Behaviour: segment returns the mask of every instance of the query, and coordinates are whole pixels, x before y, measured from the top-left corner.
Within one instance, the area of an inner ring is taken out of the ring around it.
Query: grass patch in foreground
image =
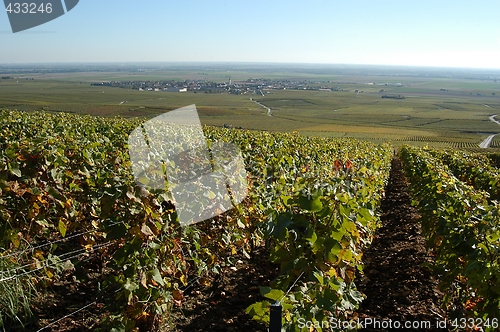
[[[30,305],[36,293],[36,289],[29,276],[19,276],[22,270],[16,264],[5,257],[0,257],[0,329],[5,330],[6,325],[14,322],[23,325],[23,321],[26,322],[25,317],[31,316],[31,312]]]

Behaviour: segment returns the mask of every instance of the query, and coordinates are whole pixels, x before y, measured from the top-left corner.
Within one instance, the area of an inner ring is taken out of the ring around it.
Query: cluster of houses
[[[244,81],[234,81],[228,78],[228,81],[220,83],[203,80],[167,81],[112,81],[92,83],[91,86],[103,86],[123,88],[141,91],[149,91],[184,92],[224,93],[235,94],[255,94],[264,95],[272,90],[308,90],[325,91],[329,92],[334,91],[340,91],[349,92],[349,90],[345,90],[338,86],[329,86],[321,85],[326,82],[315,82],[308,80],[300,80],[278,79],[251,78]],[[395,86],[397,87],[404,86],[400,83],[364,83],[372,85]],[[405,99],[400,96],[384,95],[383,98],[388,98]],[[361,93],[361,90],[355,90],[354,93]],[[348,83],[346,82],[335,82],[338,83]],[[335,83],[330,81],[327,83]],[[384,93],[384,90],[379,91]]]
[[[202,80],[170,81],[112,81],[91,83],[92,86],[103,86],[123,88],[142,91],[190,92],[219,93],[242,94],[257,94],[264,95],[267,90],[284,90],[288,89],[295,90],[305,90],[340,91],[340,88],[318,87],[317,83],[305,80],[301,81],[287,80],[255,79],[249,79],[245,81],[232,81],[230,78],[227,82],[219,83]]]

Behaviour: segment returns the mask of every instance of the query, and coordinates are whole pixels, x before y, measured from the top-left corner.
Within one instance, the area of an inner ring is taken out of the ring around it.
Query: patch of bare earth
[[[392,167],[385,198],[382,203],[382,227],[378,230],[371,247],[363,254],[365,264],[364,275],[358,283],[358,289],[368,297],[362,303],[358,313],[361,322],[377,321],[386,324],[377,326],[366,324],[363,331],[392,331],[388,322],[393,321],[392,327],[399,323],[404,324],[408,322],[415,324],[419,322],[431,322],[431,326],[422,325],[403,329],[409,331],[444,331],[437,328],[436,321],[445,319],[445,312],[440,308],[441,299],[443,295],[437,288],[438,282],[433,276],[430,270],[424,264],[432,262],[432,256],[425,246],[425,241],[421,231],[418,212],[411,204],[411,199],[408,190],[408,184],[403,174],[401,162],[397,157],[392,162]]]
[[[278,266],[269,262],[269,251],[263,247],[259,247],[252,252],[250,259],[241,258],[239,264],[236,265],[236,270],[229,270],[225,273],[217,276],[210,286],[197,285],[185,292],[182,307],[174,311],[169,326],[164,328],[168,331],[176,332],[185,331],[267,331],[267,327],[263,324],[252,320],[245,310],[250,305],[263,299],[260,294],[259,286],[266,286],[278,275]]]

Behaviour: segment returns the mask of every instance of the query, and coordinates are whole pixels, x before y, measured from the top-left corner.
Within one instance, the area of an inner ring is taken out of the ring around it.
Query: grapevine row
[[[264,217],[259,227],[266,239],[270,240],[271,261],[280,265],[280,274],[269,288],[262,288],[263,295],[270,299],[284,302],[285,327],[292,332],[297,329],[299,319],[322,322],[331,318],[344,319],[347,313],[355,309],[364,297],[356,290],[354,280],[357,271],[362,270],[362,250],[370,243],[378,222],[377,211],[388,175],[392,151],[390,147],[358,142],[353,140],[332,140],[302,137],[297,135],[257,133],[252,135],[262,136],[259,144],[250,143],[247,147],[254,150],[248,161],[251,173],[258,176],[253,177],[252,199],[256,204],[256,212]],[[259,302],[246,309],[256,320],[268,321],[269,302]]]
[[[484,319],[496,317],[500,303],[500,231],[498,227],[500,219],[498,212],[499,206],[497,201],[489,202],[486,192],[477,190],[456,178],[449,168],[425,149],[403,146],[400,151],[400,156],[403,161],[405,173],[411,184],[411,188],[422,215],[422,226],[430,248],[434,250],[436,256],[434,268],[441,278],[441,287],[446,290],[455,289],[469,316]]]
[[[26,113],[5,111],[0,114],[2,126],[0,162],[0,247],[5,248],[0,259],[8,260],[19,267],[16,280],[36,275],[38,280],[52,282],[62,277],[63,271],[86,275],[86,269],[83,258],[98,253],[108,271],[101,295],[107,300],[107,309],[114,314],[101,324],[104,331],[113,328],[128,330],[138,327],[142,330],[149,330],[157,319],[168,314],[174,305],[182,303],[182,289],[187,286],[192,276],[204,278],[211,272],[229,268],[233,255],[249,246],[253,234],[247,227],[249,217],[239,210],[193,227],[181,228],[168,196],[162,192],[149,191],[137,187],[131,173],[131,167],[126,145],[128,135],[142,120],[107,119],[67,114]],[[60,264],[47,264],[70,252],[83,253],[72,260],[60,259]],[[62,241],[55,245],[39,247],[45,243],[51,243],[74,234],[83,234],[75,241]],[[41,263],[45,266],[41,269],[30,269]]]
[[[448,150],[444,151],[440,150],[428,150],[432,155],[442,160],[450,169],[456,177],[480,190],[483,190],[489,193],[491,199],[500,200],[500,170],[497,168],[490,165],[490,161],[486,155],[461,151],[456,151]]]
[[[498,153],[491,153],[487,154],[487,156],[492,166],[499,168],[500,168],[500,153],[496,152]]]

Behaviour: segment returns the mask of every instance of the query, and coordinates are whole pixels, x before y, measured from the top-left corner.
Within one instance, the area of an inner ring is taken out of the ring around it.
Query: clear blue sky
[[[333,0],[255,0],[251,1],[195,0],[188,1],[152,0],[81,0],[74,9],[62,17],[28,31],[12,34],[6,12],[0,12],[0,63],[65,62],[116,62],[171,61],[324,63],[409,65],[490,68],[500,68],[500,0],[494,0],[430,0],[386,0],[337,1]]]

